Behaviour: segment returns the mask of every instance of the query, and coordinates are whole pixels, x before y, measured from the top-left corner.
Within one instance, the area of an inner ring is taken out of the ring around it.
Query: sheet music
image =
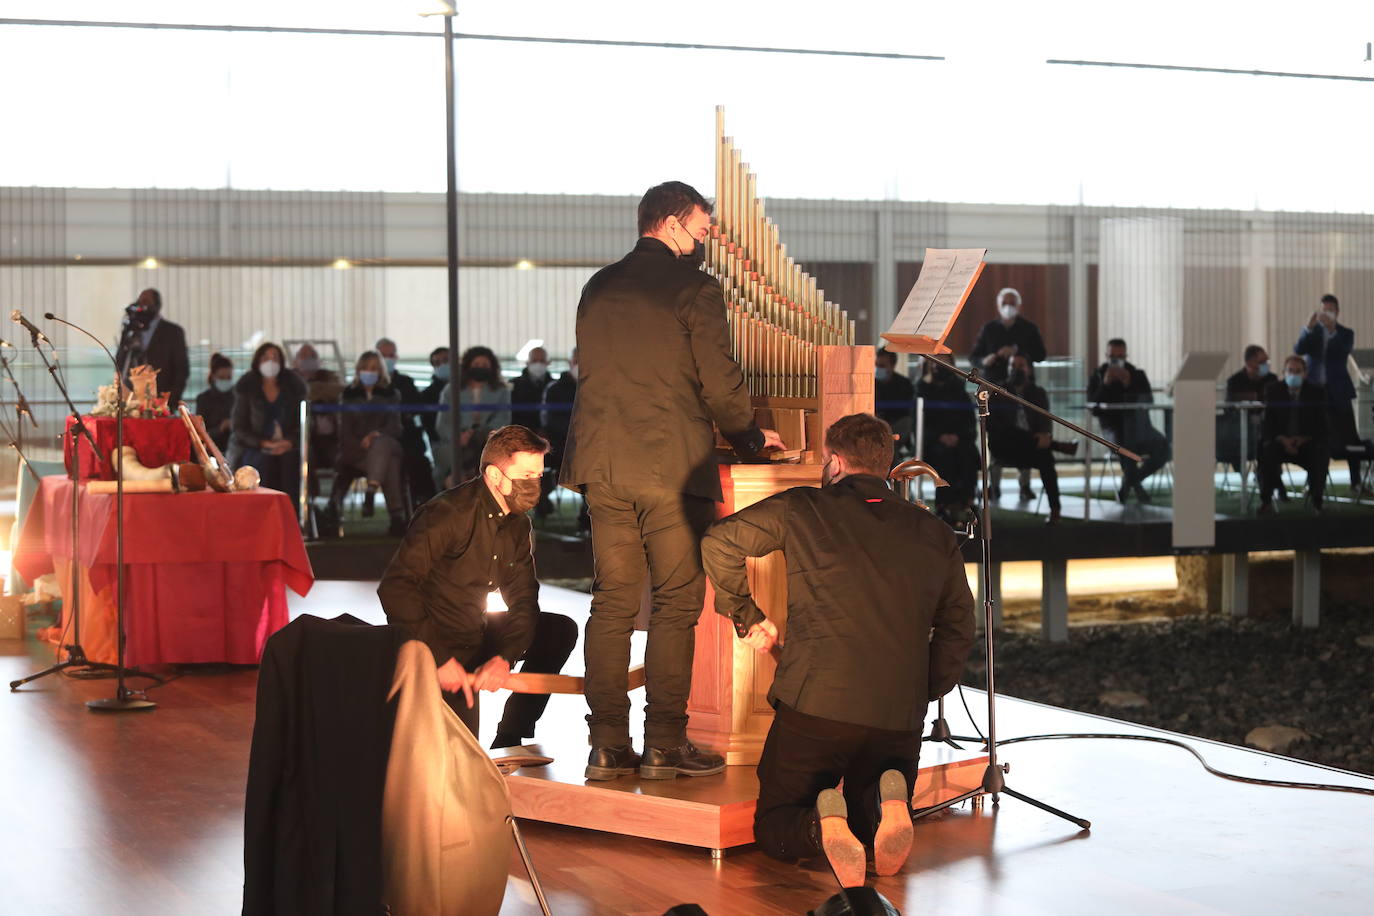
[[[916,283],[908,295],[888,334],[922,336],[937,340],[944,338],[948,325],[967,295],[988,249],[928,249]]]

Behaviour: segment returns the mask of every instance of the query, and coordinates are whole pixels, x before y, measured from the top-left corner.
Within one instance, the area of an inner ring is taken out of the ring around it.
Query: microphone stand
[[[992,394],[1005,398],[1102,445],[1119,456],[1140,461],[1140,456],[1034,404],[980,376],[976,368],[969,373],[927,354],[927,359],[977,387],[976,399],[978,416],[981,462],[982,516],[980,520],[981,570],[984,600],[984,641],[986,668],[988,726],[986,744],[988,763],[980,786],[956,797],[913,813],[913,821],[983,794],[991,794],[995,806],[1002,793],[1071,822],[1085,830],[1090,829],[1090,821],[1075,816],[1008,787],[1003,777],[1009,770],[1009,764],[998,763],[995,706],[995,646],[993,620],[992,545],[988,434],[987,428]]]
[[[0,420],[0,426],[10,439],[9,445],[17,454],[21,464],[34,479],[35,484],[41,484],[41,479],[23,452],[23,432],[25,416],[36,430],[37,422],[17,380],[14,375],[8,357],[4,354],[3,349],[13,349],[13,345],[7,341],[0,339],[0,369],[15,389],[15,428],[13,432]]]
[[[86,703],[91,709],[152,709],[156,704],[144,698],[140,698],[124,684],[125,675],[149,678],[161,683],[162,677],[123,667],[125,644],[123,621],[124,575],[123,560],[122,477],[117,473],[116,515],[117,531],[117,664],[90,661],[80,644],[79,518],[80,464],[79,441],[73,448],[71,515],[72,559],[71,581],[72,617],[75,632],[73,645],[67,646],[68,656],[66,660],[37,673],[10,683],[11,692],[28,682],[70,667],[82,667],[90,671],[114,671],[118,679],[117,696],[112,700],[93,700]],[[32,343],[65,401],[74,420],[74,427],[79,436],[85,437],[98,461],[103,461],[102,453],[73,401],[57,370],[56,359],[50,360],[41,348],[39,331],[31,330]],[[123,447],[124,400],[122,383],[116,375],[117,405],[117,449]],[[101,342],[83,329],[61,321],[93,338],[114,362],[113,358]],[[54,318],[49,312],[45,317]]]

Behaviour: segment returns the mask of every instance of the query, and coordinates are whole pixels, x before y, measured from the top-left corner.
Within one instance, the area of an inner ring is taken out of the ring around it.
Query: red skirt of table
[[[167,663],[258,663],[267,637],[288,622],[285,587],[305,596],[314,581],[289,497],[277,491],[262,489],[238,493],[126,494],[124,502],[126,665],[134,666]],[[117,649],[115,633],[117,550],[115,496],[82,492],[80,500],[79,553],[75,561],[81,573],[81,644],[91,660],[114,662]],[[59,572],[59,586],[66,595],[72,552],[70,517],[71,482],[63,476],[44,477],[14,549],[14,567],[30,582],[45,573]],[[70,601],[64,601],[64,626],[69,626]]]

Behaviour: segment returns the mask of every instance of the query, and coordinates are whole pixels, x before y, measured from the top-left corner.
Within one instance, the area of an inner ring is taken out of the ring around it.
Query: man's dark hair
[[[1113,338],[1107,341],[1107,348],[1118,347],[1127,348],[1127,344],[1125,340],[1121,338]]]
[[[638,230],[641,237],[657,230],[669,216],[674,216],[684,222],[696,207],[702,208],[709,216],[713,211],[713,205],[691,186],[679,181],[669,181],[650,188],[643,196],[638,206]]]
[[[1303,356],[1296,354],[1291,354],[1286,357],[1284,364],[1285,373],[1290,364],[1297,364],[1305,374],[1307,370],[1307,366],[1306,361]]]
[[[1320,301],[1322,305],[1329,304],[1335,306],[1339,311],[1339,301],[1335,295],[1329,293],[1322,296]]]
[[[430,352],[429,357],[431,360],[441,354],[449,354],[449,347],[445,346],[438,346]]]
[[[897,354],[884,347],[876,350],[876,356],[881,359],[890,360],[890,367],[895,368],[897,361]]]
[[[520,452],[533,452],[546,455],[550,448],[550,443],[545,439],[523,425],[508,425],[498,429],[490,435],[485,444],[480,457],[479,470],[484,470],[489,465],[503,466],[508,463],[512,456]]]
[[[1243,354],[1243,361],[1248,362],[1260,353],[1264,352],[1264,348],[1261,346],[1256,344],[1252,344],[1245,347]]]
[[[825,446],[828,451],[843,456],[847,464],[856,471],[867,471],[885,478],[888,469],[892,466],[894,447],[891,428],[887,422],[871,414],[860,413],[842,417],[828,428],[825,435]]]

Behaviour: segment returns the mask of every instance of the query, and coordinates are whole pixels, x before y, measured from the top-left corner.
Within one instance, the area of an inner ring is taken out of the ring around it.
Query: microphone
[[[24,327],[34,337],[35,345],[39,341],[52,344],[40,329],[23,316],[22,312],[18,308],[11,311],[10,316],[12,321]]]

